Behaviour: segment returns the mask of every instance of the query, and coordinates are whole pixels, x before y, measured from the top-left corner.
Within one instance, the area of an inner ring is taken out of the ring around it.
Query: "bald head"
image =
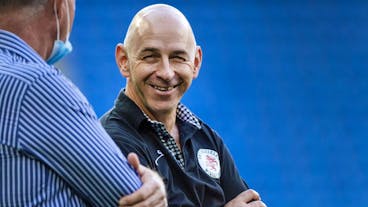
[[[125,47],[127,50],[127,52],[134,47],[138,39],[144,36],[149,36],[152,34],[157,34],[168,35],[173,33],[177,33],[176,35],[181,37],[186,40],[192,47],[194,51],[196,44],[195,38],[190,25],[188,21],[184,15],[177,9],[169,5],[163,4],[155,4],[144,8],[137,13],[134,17],[128,29],[124,42]]]

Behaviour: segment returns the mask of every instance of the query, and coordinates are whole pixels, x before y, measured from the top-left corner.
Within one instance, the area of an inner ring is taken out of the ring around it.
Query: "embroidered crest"
[[[218,154],[216,151],[209,149],[199,149],[197,155],[198,161],[201,167],[207,174],[213,178],[218,179],[220,178],[221,174],[221,170],[219,158]]]

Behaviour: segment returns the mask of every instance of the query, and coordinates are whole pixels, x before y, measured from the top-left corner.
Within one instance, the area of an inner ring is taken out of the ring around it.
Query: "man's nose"
[[[163,80],[167,80],[167,81],[171,80],[175,76],[175,72],[173,67],[170,63],[170,62],[169,58],[162,58],[161,65],[160,63],[158,70],[157,68],[157,73],[156,73],[158,77],[162,78]]]

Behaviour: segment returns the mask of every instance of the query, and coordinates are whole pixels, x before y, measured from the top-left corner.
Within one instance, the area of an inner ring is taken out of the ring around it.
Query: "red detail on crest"
[[[214,157],[207,155],[206,154],[207,163],[206,163],[212,170],[216,170],[217,162],[217,161]]]

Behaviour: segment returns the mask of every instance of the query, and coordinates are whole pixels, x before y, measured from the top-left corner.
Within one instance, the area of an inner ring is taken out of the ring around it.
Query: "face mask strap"
[[[68,0],[66,0],[67,12],[67,33],[66,42],[69,38],[70,32],[70,18],[69,5]]]
[[[59,40],[60,38],[60,30],[59,32],[60,28],[60,25],[59,20],[57,14],[56,1],[54,1],[54,11],[56,20],[57,28],[57,39],[55,40]]]

